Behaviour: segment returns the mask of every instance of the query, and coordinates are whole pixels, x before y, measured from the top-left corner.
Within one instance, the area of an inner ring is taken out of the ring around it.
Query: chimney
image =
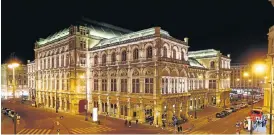
[[[160,36],[160,33],[161,27],[155,27],[155,34],[156,36]]]
[[[226,54],[228,55],[226,56],[230,58],[230,54]]]
[[[27,63],[30,63],[30,60],[27,60]]]
[[[189,38],[185,37],[184,40],[184,42],[188,43]]]

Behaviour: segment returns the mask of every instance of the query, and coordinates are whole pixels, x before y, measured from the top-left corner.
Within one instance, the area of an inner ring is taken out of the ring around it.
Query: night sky
[[[40,38],[44,38],[75,23],[83,16],[90,18],[90,19],[108,23],[134,31],[145,29],[152,27],[159,26],[163,29],[169,32],[170,35],[181,40],[185,37],[190,37],[189,42],[190,50],[209,49],[217,49],[226,54],[230,53],[232,58],[232,63],[240,62],[244,62],[251,59],[256,56],[257,59],[263,58],[267,51],[267,35],[269,27],[274,25],[274,8],[268,0],[180,0],[176,1],[168,0],[138,0],[138,3],[134,3],[134,0],[126,0],[122,1],[116,0],[103,1],[103,0],[98,1],[92,0],[83,1],[77,0],[73,1],[63,0],[46,1],[38,0],[4,0],[2,3],[2,42],[1,56],[2,63],[7,59],[12,52],[24,62],[34,59],[34,43]]]

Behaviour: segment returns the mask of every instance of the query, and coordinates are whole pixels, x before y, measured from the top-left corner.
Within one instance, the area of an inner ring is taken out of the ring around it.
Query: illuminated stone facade
[[[36,68],[35,63],[34,61],[30,62],[28,59],[27,68],[28,83],[29,95],[29,100],[34,100],[36,95],[36,86],[35,82],[36,82],[35,78]]]
[[[85,112],[86,98],[88,101],[88,111],[91,112],[94,107],[98,108],[99,114],[107,114],[111,117],[133,119],[139,119],[140,122],[145,122],[149,116],[154,116],[154,124],[162,125],[162,119],[171,122],[173,115],[178,117],[183,116],[188,117],[188,110],[199,109],[204,105],[212,104],[216,103],[220,106],[222,100],[226,100],[229,105],[229,96],[230,58],[223,55],[218,51],[212,49],[192,52],[188,52],[188,39],[186,38],[182,41],[174,38],[167,32],[158,27],[133,32],[107,24],[97,24],[99,28],[92,23],[87,25],[72,26],[45,39],[38,41],[35,48],[36,98],[36,102],[48,108],[55,109],[57,104],[59,111],[65,111],[73,113],[80,113]]]
[[[230,57],[229,53],[227,56],[224,55],[219,51],[213,49],[209,49],[207,50],[193,51],[188,53],[189,58],[194,58],[200,63],[207,69],[205,76],[206,79],[205,84],[208,89],[206,97],[208,102],[208,104],[214,105],[215,104],[220,107],[222,107],[226,106],[230,104],[230,90],[231,92],[230,85],[230,78],[231,74],[230,65]]]
[[[16,68],[15,69],[15,95],[17,98],[22,96],[23,95],[27,96],[28,94],[27,79],[28,81],[27,74],[27,66],[22,64],[20,64],[20,66]],[[2,64],[1,67],[1,96],[6,98],[8,97],[12,97],[13,89],[12,81],[13,77],[13,73],[12,69],[8,68],[8,64]]]
[[[270,84],[271,78],[271,65],[272,61],[270,60],[272,60],[270,56],[271,54],[273,57],[274,53],[274,25],[271,27],[270,27],[268,35],[268,56],[266,62],[268,66],[267,72],[266,76],[267,74],[267,82],[269,82],[265,85],[264,92],[264,105],[263,110],[265,114],[270,114],[270,98],[271,88],[270,90],[271,86]],[[272,124],[272,135],[274,131],[274,130],[273,121]],[[269,131],[269,121],[268,124],[266,127],[268,128],[267,131],[268,133]],[[272,100],[272,105],[274,105],[274,100]],[[273,106],[272,108],[272,113],[274,112],[273,108],[274,108]],[[272,96],[273,94],[274,89],[272,92]],[[268,118],[270,118],[269,116]],[[274,119],[273,117],[272,121],[273,119]]]
[[[73,113],[77,113],[80,111],[78,106],[81,100],[85,99],[85,85],[85,80],[80,78],[82,74],[86,72],[87,68],[87,53],[88,49],[96,44],[101,40],[113,37],[118,36],[129,31],[116,27],[105,24],[100,24],[96,22],[91,22],[86,19],[81,24],[72,26],[68,28],[58,32],[50,36],[45,39],[41,39],[35,43],[35,70],[36,76],[35,80],[36,84],[36,94],[35,99],[37,104],[45,106],[47,108],[55,109],[57,106],[59,111],[65,111]]]

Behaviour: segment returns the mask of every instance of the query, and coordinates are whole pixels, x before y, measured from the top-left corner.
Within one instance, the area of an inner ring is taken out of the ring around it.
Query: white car
[[[234,111],[230,108],[225,108],[225,111],[229,112],[227,113],[232,113]]]
[[[15,112],[14,110],[11,110],[8,115],[9,117],[14,118]]]

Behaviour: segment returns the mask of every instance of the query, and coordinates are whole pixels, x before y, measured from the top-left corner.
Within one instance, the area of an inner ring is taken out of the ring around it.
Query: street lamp
[[[14,63],[10,64],[7,66],[13,70],[13,78],[12,82],[13,90],[13,99],[15,99],[15,88],[16,90],[15,85],[15,68],[19,66],[19,64],[17,63]]]
[[[85,76],[84,77],[83,75],[79,77],[84,80],[85,79],[86,79],[86,83],[84,84],[86,84],[85,88],[86,92],[86,101],[85,110],[86,108],[85,113],[86,113],[85,116],[85,121],[88,121],[88,97],[87,84],[87,75]]]

